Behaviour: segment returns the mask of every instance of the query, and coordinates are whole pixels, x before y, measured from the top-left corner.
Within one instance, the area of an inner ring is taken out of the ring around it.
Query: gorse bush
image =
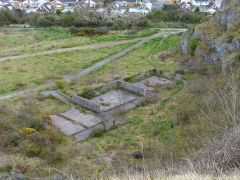
[[[89,99],[93,98],[96,94],[95,93],[89,86],[86,86],[82,88],[82,91],[79,95],[85,98]]]
[[[58,89],[64,89],[65,85],[64,87],[64,82],[60,80],[59,80],[55,82],[57,86]]]

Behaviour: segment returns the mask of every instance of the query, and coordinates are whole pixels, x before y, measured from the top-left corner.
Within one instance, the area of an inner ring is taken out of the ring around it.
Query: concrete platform
[[[93,115],[80,112],[78,109],[72,108],[70,110],[64,113],[61,113],[61,115],[67,118],[80,123],[87,127],[88,128],[96,125],[100,123],[101,123],[100,119]]]
[[[167,79],[163,78],[162,78],[155,76],[153,76],[142,80],[135,83],[134,84],[134,85],[145,88],[146,89],[150,91],[155,90],[154,86],[160,86],[158,87],[163,86],[171,83],[173,82]],[[153,84],[153,86],[150,85]]]
[[[100,105],[101,105],[101,110],[106,111],[113,109],[119,106],[129,102],[133,101],[137,99],[137,96],[134,94],[128,92],[124,90],[113,90],[103,94],[102,94],[90,100],[92,101]]]
[[[63,118],[56,115],[51,115],[51,117],[53,120],[55,126],[60,129],[63,133],[67,135],[71,135],[75,134],[84,130],[85,128],[79,125],[77,125]]]

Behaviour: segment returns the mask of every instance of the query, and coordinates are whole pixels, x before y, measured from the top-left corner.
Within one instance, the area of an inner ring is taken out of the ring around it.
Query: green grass
[[[4,33],[0,33],[0,57],[19,55],[28,53],[32,53],[44,51],[53,49],[64,48],[68,48],[72,47],[98,43],[103,42],[114,41],[127,40],[144,37],[151,35],[157,32],[158,30],[147,29],[139,31],[135,34],[131,35],[125,35],[126,31],[113,31],[109,33],[109,35],[94,36],[90,37],[86,36],[82,37],[70,34],[67,29],[57,29],[51,28],[53,29],[30,30],[18,29],[12,30],[7,29],[11,32]]]
[[[43,159],[38,157],[32,158],[26,157],[21,154],[11,154],[11,159],[17,164],[23,164],[28,170],[26,176],[48,177],[50,173],[57,173],[56,169],[63,170],[68,167],[71,174],[75,175],[83,171],[83,175],[86,179],[94,173],[98,174],[109,168],[105,162],[96,165],[93,160],[109,155],[118,148],[119,144],[123,141],[124,145],[119,153],[120,161],[114,162],[111,168],[126,167],[126,164],[132,163],[142,165],[142,160],[136,160],[131,157],[131,153],[143,149],[148,153],[156,152],[164,146],[163,152],[167,152],[178,143],[172,142],[172,137],[175,137],[175,132],[181,131],[176,127],[172,127],[171,117],[176,105],[174,104],[176,96],[182,88],[182,84],[175,89],[163,93],[163,99],[158,100],[154,103],[139,107],[122,115],[127,121],[127,123],[105,133],[100,137],[91,138],[86,141],[81,143],[77,143],[70,137],[64,136],[64,141],[57,145],[53,155],[60,153],[64,160],[54,164],[49,164]],[[115,51],[117,52],[131,44],[112,47],[96,49],[93,54],[92,50],[86,50],[69,52],[23,59],[15,61],[3,62],[0,66],[0,88],[8,91],[7,86],[14,89],[16,82],[26,84],[23,88],[35,86],[49,80],[45,75],[51,72],[54,79],[58,75],[70,74],[85,68],[98,61],[99,56],[101,57],[108,56]],[[165,38],[161,37],[151,40],[125,55],[110,62],[93,72],[71,83],[65,83],[65,90],[69,93],[79,93],[83,86],[92,86],[113,80],[117,78],[124,77],[153,68],[174,72],[175,68],[174,58],[170,53],[168,58],[163,61],[158,56],[162,53],[171,52],[176,46],[180,39],[176,34]],[[32,109],[34,110],[33,117],[35,112],[46,114],[55,114],[64,112],[70,107],[51,98],[41,98],[36,94],[36,101],[34,101]],[[21,126],[21,122],[17,122],[15,113],[24,112],[22,107],[26,107],[25,103],[29,102],[23,97],[12,99],[3,102],[9,104],[9,109],[12,111],[2,117],[7,117],[8,123],[15,124],[19,129]],[[184,139],[184,134],[180,136],[176,136],[181,143]],[[149,120],[150,117],[160,113],[155,119]],[[146,156],[145,161],[152,161],[151,157]]]
[[[16,60],[5,61],[0,63],[0,94],[4,94],[15,91],[19,90],[38,86],[48,81],[60,79],[65,75],[71,75],[89,67],[101,60],[124,49],[137,42],[133,42],[135,43],[130,43],[114,46],[96,49],[95,48],[94,53],[92,49],[84,50],[80,50],[68,52],[57,53],[49,55],[38,56],[32,57]]]
[[[133,75],[140,72],[155,68],[172,72],[176,71],[175,70],[175,66],[174,57],[170,56],[164,61],[160,60],[158,56],[163,52],[171,49],[176,47],[180,39],[180,37],[176,35],[172,35],[164,38],[163,37],[159,37],[151,40],[138,47],[134,50],[121,57],[114,60],[102,66],[96,71],[90,73],[82,78],[78,80],[74,81],[74,85],[70,84],[68,88],[68,94],[77,93],[81,90],[82,86],[88,85],[87,83],[91,82],[91,86],[96,86],[102,83],[108,82],[115,79],[122,78]]]

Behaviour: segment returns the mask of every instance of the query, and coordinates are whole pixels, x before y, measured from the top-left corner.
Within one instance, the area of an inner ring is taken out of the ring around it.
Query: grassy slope
[[[167,101],[173,98],[175,94],[179,92],[181,85],[179,87],[173,90],[166,92],[163,99],[154,103],[152,105],[141,107],[127,113],[124,118],[129,119],[127,123],[116,129],[108,132],[102,136],[97,138],[92,138],[87,141],[80,144],[74,142],[72,138],[66,137],[64,142],[57,147],[56,146],[56,151],[61,151],[64,161],[59,161],[59,163],[54,165],[56,167],[63,170],[66,166],[71,168],[72,173],[78,173],[83,170],[87,178],[92,170],[96,173],[106,168],[106,164],[101,163],[98,165],[94,164],[94,159],[107,155],[118,147],[119,143],[123,140],[124,144],[124,152],[121,156],[121,161],[113,166],[119,166],[126,162],[128,163],[134,159],[128,157],[130,153],[141,148],[141,144],[143,144],[144,148],[149,146],[149,137],[151,137],[151,143],[154,144],[160,140],[166,140],[172,130],[169,127],[170,123],[163,118],[157,118],[153,121],[149,121],[149,117],[158,112],[162,111]],[[176,46],[180,38],[174,35],[167,38],[157,38],[139,47],[128,54],[118,59],[117,59],[96,71],[99,77],[98,79],[102,78],[106,81],[111,80],[113,71],[119,72],[125,69],[122,73],[117,75],[125,76],[149,69],[153,67],[157,67],[164,70],[168,70],[173,72],[175,68],[173,62],[172,58],[168,59],[164,62],[159,60],[158,56],[160,51],[168,50]],[[10,156],[17,163],[22,163],[29,168],[29,175],[38,174],[45,176],[47,176],[49,172],[48,166],[45,161],[37,158],[26,158],[19,154]],[[35,108],[40,109],[41,113],[51,113],[51,111],[55,113],[60,112],[58,101],[54,102],[51,98],[40,102]],[[78,81],[88,83],[95,77],[93,72],[91,74]],[[163,132],[155,135],[152,133],[158,128],[163,128]],[[14,100],[9,100],[10,105],[18,102],[18,99]],[[67,106],[61,106],[61,110],[69,108]],[[132,146],[133,142],[137,142],[137,146]],[[56,171],[52,168],[50,168],[52,174]],[[75,85],[79,84],[77,83],[71,88],[80,88]],[[174,108],[173,108],[165,113],[171,112]],[[45,110],[47,105],[50,110]],[[166,117],[167,113],[162,115]],[[148,57],[152,55],[152,59]],[[37,169],[41,168],[41,172]],[[136,163],[142,163],[137,161],[136,161]],[[163,124],[160,123],[164,120]]]
[[[92,53],[93,49],[86,50],[82,50],[67,52],[57,53],[49,55],[38,56],[32,57],[16,60],[5,61],[0,63],[0,94],[4,94],[18,90],[37,86],[51,80],[57,79],[61,79],[63,75],[70,75],[79,72],[84,69],[107,57],[120,51],[128,47],[134,43],[128,43],[124,44],[115,46],[96,49]]]
[[[81,37],[70,34],[67,29],[47,29],[43,30],[16,30],[12,32],[6,33],[0,33],[0,57],[25,54],[30,53],[39,52],[52,49],[65,48],[97,43],[111,41],[127,40],[141,37],[145,37],[153,34],[158,30],[147,29],[140,31],[135,34],[129,35],[125,35],[126,31],[112,31],[108,33],[111,35],[107,35],[88,37]]]
[[[55,154],[61,153],[61,160],[54,164],[48,164],[43,159],[26,157],[20,154],[14,154],[10,155],[11,159],[17,164],[19,163],[28,168],[26,176],[47,176],[51,173],[58,173],[53,167],[63,170],[67,167],[71,169],[69,173],[76,174],[82,172],[87,177],[92,173],[98,175],[98,173],[109,168],[106,163],[95,164],[94,160],[110,154],[113,151],[117,149],[121,141],[125,144],[119,156],[121,160],[114,162],[111,168],[118,167],[123,167],[132,162],[135,164],[141,164],[142,160],[135,160],[129,155],[134,151],[149,148],[149,138],[150,140],[150,151],[161,147],[172,142],[170,137],[175,136],[170,122],[167,117],[173,112],[174,108],[175,95],[182,89],[182,84],[175,89],[164,93],[163,99],[147,106],[143,106],[124,114],[124,118],[128,119],[128,122],[116,129],[109,131],[100,137],[92,138],[87,141],[80,144],[75,142],[71,137],[64,136],[64,140],[56,148]],[[159,59],[159,54],[164,53],[168,53],[169,49],[174,49],[180,39],[176,34],[166,38],[157,38],[137,48],[126,55],[115,60],[98,69],[97,71],[90,74],[67,86],[65,90],[71,93],[81,89],[82,85],[87,85],[91,84],[96,85],[98,80],[102,83],[118,77],[123,77],[156,67],[157,68],[174,72],[175,68],[173,56],[169,55],[167,59],[163,60]],[[63,112],[69,107],[51,98],[38,98],[33,108],[39,113],[56,113]],[[24,97],[5,101],[13,112],[21,111],[25,101]],[[150,122],[149,118],[159,113],[161,114]],[[164,149],[167,150],[172,147],[172,143]],[[15,119],[13,114],[8,118]],[[15,123],[21,127],[21,123],[18,123],[14,120]],[[151,159],[146,157],[146,161]]]
[[[176,66],[175,65],[174,58],[166,52],[169,58],[166,60],[160,59],[159,56],[162,52],[175,48],[179,41],[180,37],[176,35],[172,35],[164,38],[162,37],[156,38],[145,43],[134,50],[130,52],[126,55],[122,57],[118,58],[113,61],[108,63],[103,66],[101,66],[98,70],[91,73],[78,80],[74,81],[74,84],[69,85],[70,87],[66,90],[70,94],[75,93],[81,91],[82,86],[90,86],[88,85],[94,86],[116,79],[126,77],[130,75],[133,75],[142,71],[148,70],[152,68],[160,68],[158,69],[174,72]]]

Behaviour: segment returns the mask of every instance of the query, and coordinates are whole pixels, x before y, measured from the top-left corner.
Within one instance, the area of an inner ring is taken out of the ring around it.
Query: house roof
[[[4,9],[10,11],[15,11],[15,9],[13,5],[9,3],[5,5],[3,5],[3,7]]]
[[[195,0],[195,2],[209,2],[209,0]]]
[[[74,6],[75,8],[80,9],[89,9],[88,5],[83,1],[79,1],[81,2],[77,2]]]
[[[206,7],[207,8],[212,8],[210,7],[217,8],[216,4],[214,2],[210,2]]]
[[[0,2],[4,3],[8,2],[8,0],[0,0]]]
[[[117,2],[114,2],[110,4],[105,10],[105,12],[118,11],[120,11],[120,9],[116,3]]]
[[[46,11],[50,12],[54,12],[55,10],[53,6],[48,2],[43,3],[40,7],[43,6],[46,10]]]
[[[145,9],[146,10],[151,11],[152,5],[152,4],[147,2],[143,2],[138,8],[138,10],[144,10]]]

